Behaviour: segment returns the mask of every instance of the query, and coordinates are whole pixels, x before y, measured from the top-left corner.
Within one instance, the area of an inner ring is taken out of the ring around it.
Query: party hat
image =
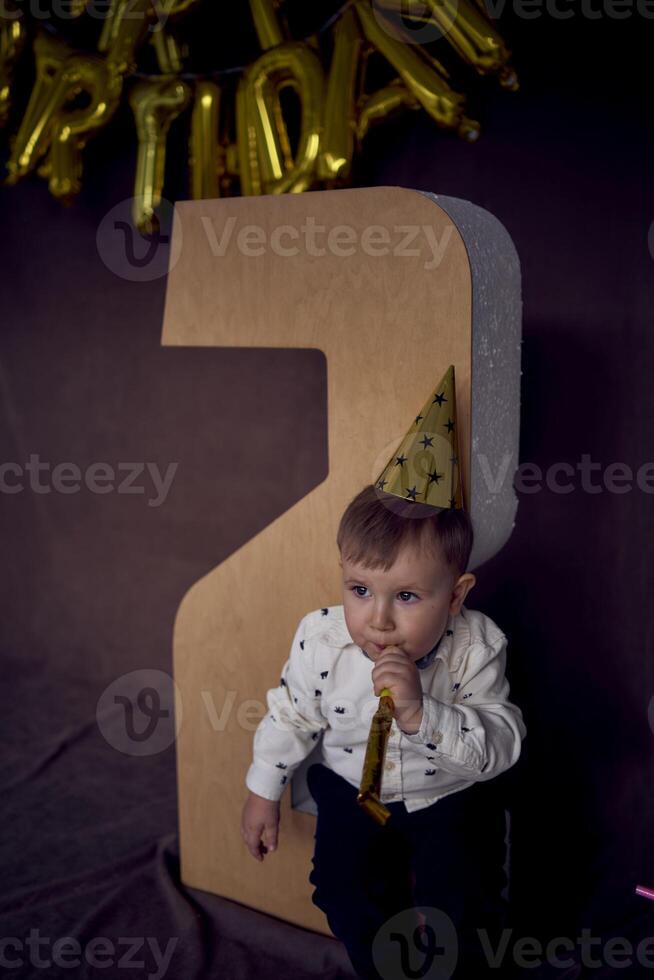
[[[463,509],[462,483],[458,455],[458,439],[454,366],[450,365],[445,374],[421,409],[414,422],[374,483],[376,488],[405,500],[429,505],[443,509]]]

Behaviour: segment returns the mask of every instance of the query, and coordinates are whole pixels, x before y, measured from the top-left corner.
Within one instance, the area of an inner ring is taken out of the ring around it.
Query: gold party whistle
[[[372,719],[367,745],[360,787],[356,802],[378,823],[383,826],[391,815],[390,811],[380,800],[382,772],[387,742],[393,718],[394,705],[389,688],[383,688],[380,694],[379,706]]]

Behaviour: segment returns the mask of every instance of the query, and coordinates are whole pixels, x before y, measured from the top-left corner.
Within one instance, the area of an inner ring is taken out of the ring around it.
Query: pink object
[[[637,894],[650,900],[654,901],[654,890],[644,886],[638,885],[635,890]]]

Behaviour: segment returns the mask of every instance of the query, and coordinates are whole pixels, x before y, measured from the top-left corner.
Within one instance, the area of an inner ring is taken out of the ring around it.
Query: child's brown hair
[[[337,533],[337,544],[343,558],[368,568],[381,568],[386,572],[394,564],[401,546],[408,544],[429,549],[435,555],[441,554],[444,560],[452,569],[457,577],[466,571],[474,538],[471,520],[467,511],[455,508],[440,510],[428,505],[405,500],[377,489],[369,484],[352,499],[342,516]]]

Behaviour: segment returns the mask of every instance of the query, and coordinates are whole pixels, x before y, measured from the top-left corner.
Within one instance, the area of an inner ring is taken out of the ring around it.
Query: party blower
[[[358,804],[378,823],[383,826],[390,816],[390,811],[380,800],[382,772],[388,738],[393,718],[394,705],[389,688],[383,688],[380,694],[379,705],[372,719],[366,750],[359,793],[357,797]]]

